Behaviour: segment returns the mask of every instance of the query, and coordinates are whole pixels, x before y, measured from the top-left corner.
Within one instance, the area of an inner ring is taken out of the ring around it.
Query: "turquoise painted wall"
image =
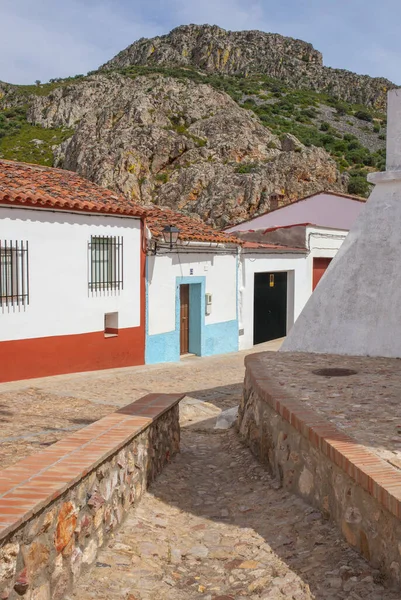
[[[237,316],[235,320],[207,325],[205,323],[205,295],[206,277],[188,276],[190,277],[176,277],[175,316],[175,330],[167,333],[152,335],[148,335],[148,276],[146,283],[146,341],[145,360],[146,364],[153,364],[167,362],[175,362],[180,360],[180,285],[189,284],[190,318],[189,331],[190,329],[189,351],[200,356],[209,356],[238,350],[238,305],[237,309]]]
[[[189,352],[198,355],[202,355],[202,327],[204,319],[205,306],[204,301],[204,295],[205,283],[201,282],[197,283],[191,282],[189,288],[189,304],[190,308],[189,313]],[[185,282],[180,281],[176,289],[176,311],[178,310],[178,314],[176,313],[176,329],[178,326],[178,331],[179,333],[180,315],[180,293],[179,286]],[[203,297],[203,305],[202,302],[202,295]]]

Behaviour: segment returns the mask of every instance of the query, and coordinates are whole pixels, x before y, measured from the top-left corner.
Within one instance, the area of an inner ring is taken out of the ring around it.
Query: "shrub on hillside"
[[[317,112],[315,108],[313,107],[309,107],[311,108],[303,109],[301,110],[301,114],[307,117],[312,119],[316,117],[317,116]]]
[[[251,163],[243,163],[235,168],[235,172],[242,174],[245,174],[254,172],[258,166],[257,163],[249,162]]]
[[[365,176],[361,175],[357,175],[355,176],[351,176],[350,180],[348,184],[348,192],[351,194],[361,196],[367,196],[369,189],[369,184]]]
[[[371,122],[373,119],[372,115],[368,112],[363,110],[359,110],[355,113],[355,117],[361,120]]]
[[[336,106],[336,114],[339,116],[345,116],[347,113],[347,111],[345,107],[341,105],[337,105],[339,106]]]

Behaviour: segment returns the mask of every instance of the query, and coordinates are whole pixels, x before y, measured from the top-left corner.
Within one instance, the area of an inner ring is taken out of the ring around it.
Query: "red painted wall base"
[[[40,338],[0,342],[0,382],[5,382],[49,376],[61,374],[124,367],[144,364],[144,358],[145,336],[144,327],[118,329],[118,336],[105,337],[103,331],[94,333]]]

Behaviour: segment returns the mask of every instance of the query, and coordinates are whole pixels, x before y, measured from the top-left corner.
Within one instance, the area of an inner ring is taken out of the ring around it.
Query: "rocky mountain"
[[[391,83],[323,67],[321,55],[308,43],[261,32],[226,32],[218,27],[202,26],[185,26],[155,40],[139,40],[95,73],[26,86],[0,83],[0,157],[62,167],[73,170],[102,185],[122,192],[129,201],[168,206],[199,217],[209,223],[221,227],[267,210],[271,193],[282,193],[285,202],[322,189],[362,194],[368,193],[366,172],[383,169],[385,158],[385,114],[376,107],[383,105],[385,88]]]
[[[192,67],[211,73],[247,76],[252,73],[264,74],[277,79],[296,88],[307,89],[329,93],[347,102],[365,105],[383,109],[386,102],[386,90],[396,86],[385,78],[373,78],[343,70],[323,66],[323,55],[310,44],[303,41],[280,35],[256,31],[227,31],[217,26],[201,25],[185,25],[173,29],[169,34],[149,39],[139,39],[100,68],[104,70],[129,67],[135,65],[152,65],[182,67]]]
[[[334,162],[323,148],[307,148],[290,134],[281,139],[269,131],[254,114],[240,107],[230,96],[207,85],[155,75],[130,79],[113,73],[94,75],[82,82],[56,89],[47,96],[36,97],[29,110],[28,120],[47,129],[71,128],[75,133],[55,149],[55,165],[73,170],[99,184],[120,191],[129,199],[142,204],[158,204],[200,216],[206,222],[221,227],[268,208],[269,194],[281,191],[288,200],[325,188],[344,190],[346,181],[339,173]]]

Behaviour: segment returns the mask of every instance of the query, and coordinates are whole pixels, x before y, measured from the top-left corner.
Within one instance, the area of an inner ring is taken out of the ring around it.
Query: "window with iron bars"
[[[89,244],[89,289],[92,291],[115,290],[123,290],[123,238],[118,236],[91,236]]]
[[[29,283],[28,260],[28,242],[20,241],[0,241],[0,306],[15,305],[25,305],[29,304]]]

